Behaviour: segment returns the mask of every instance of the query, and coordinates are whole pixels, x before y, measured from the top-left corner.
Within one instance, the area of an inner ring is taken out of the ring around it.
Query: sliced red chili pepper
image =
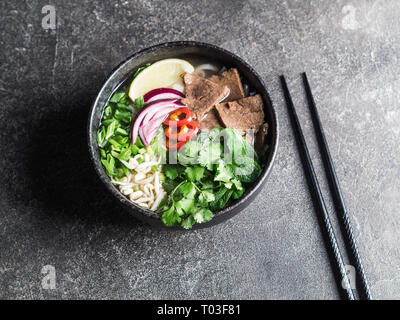
[[[163,124],[169,126],[175,125],[176,127],[180,127],[191,121],[192,121],[193,115],[189,108],[185,107],[183,107],[174,111],[170,114],[169,118],[164,121]]]
[[[183,147],[183,145],[187,142],[185,141],[174,141],[167,139],[166,140],[166,147],[170,150],[178,150]]]
[[[188,141],[194,137],[198,132],[199,131],[199,127],[198,123],[194,121],[189,121],[191,122],[188,122],[184,125],[187,126],[189,128],[189,132],[187,132],[186,137],[186,141]]]
[[[189,141],[193,136],[197,134],[199,127],[197,123],[193,121],[191,121],[178,128],[174,127],[175,126],[170,126],[165,129],[165,133],[168,138],[172,140],[179,141]]]

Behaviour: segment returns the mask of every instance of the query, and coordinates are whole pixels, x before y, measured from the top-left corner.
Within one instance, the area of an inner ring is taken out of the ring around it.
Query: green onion
[[[143,108],[145,104],[143,96],[141,96],[137,98],[136,97],[135,102],[136,108],[139,110]]]

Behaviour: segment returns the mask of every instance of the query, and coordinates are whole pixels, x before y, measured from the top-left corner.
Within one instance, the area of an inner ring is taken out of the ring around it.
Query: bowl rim
[[[141,208],[130,201],[117,190],[112,184],[108,176],[104,173],[100,167],[100,162],[97,163],[95,153],[99,152],[97,142],[93,142],[92,126],[94,119],[96,106],[99,102],[103,90],[113,79],[116,74],[118,74],[123,67],[131,61],[141,56],[160,49],[170,47],[200,47],[215,50],[230,56],[241,64],[251,72],[264,89],[270,104],[272,119],[270,119],[275,125],[270,127],[273,131],[274,138],[271,143],[270,150],[269,163],[264,168],[260,177],[242,197],[233,203],[214,213],[214,217],[223,215],[233,210],[252,198],[262,186],[269,175],[272,169],[277,153],[279,141],[279,125],[277,113],[274,107],[265,83],[258,73],[250,65],[237,55],[225,49],[209,43],[194,41],[174,41],[172,42],[165,42],[151,46],[136,52],[126,58],[109,73],[98,91],[95,99],[90,108],[87,125],[87,139],[89,150],[90,158],[96,172],[100,179],[106,187],[120,203],[126,206],[131,210],[134,210],[147,217],[161,222],[161,216],[155,212],[148,209]],[[201,224],[204,227],[212,225],[213,219],[211,221]]]

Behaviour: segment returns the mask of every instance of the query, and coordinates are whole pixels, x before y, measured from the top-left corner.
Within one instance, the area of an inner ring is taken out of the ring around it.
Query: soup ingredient
[[[195,69],[195,73],[202,77],[205,77],[206,75],[206,71],[208,71],[217,72],[218,70],[217,66],[211,64],[205,63],[207,64],[202,64],[196,67]]]
[[[269,127],[268,123],[264,123],[260,128],[256,135],[255,142],[255,146],[256,150],[260,151],[260,152],[264,151],[265,145],[265,139],[268,132],[268,127]]]
[[[133,101],[140,96],[144,96],[148,92],[157,88],[165,88],[172,87],[175,83],[183,84],[181,75],[186,72],[193,72],[194,68],[188,61],[180,59],[163,59],[152,64],[140,72],[133,80],[129,89],[129,96]]]
[[[229,96],[224,100],[225,102],[237,100],[245,97],[245,95],[240,78],[239,74],[236,68],[232,68],[217,75],[213,75],[207,79],[211,81],[222,86],[227,86],[230,90]]]
[[[145,102],[143,96],[141,96],[135,99],[135,107],[137,110],[141,110],[145,105]]]
[[[227,102],[243,98],[245,97],[245,95],[240,78],[239,74],[236,68],[232,68],[217,75],[213,75],[207,79],[219,85],[228,87],[230,91],[229,95],[224,100],[224,102]],[[223,124],[214,106],[207,114],[199,123],[200,129],[203,130],[209,130],[216,126],[222,127]]]
[[[188,141],[178,154],[178,165],[163,165],[163,171],[166,177],[163,187],[169,195],[160,205],[159,209],[162,213],[162,222],[167,226],[180,225],[186,229],[191,229],[194,223],[203,223],[211,220],[214,212],[223,208],[231,198],[236,199],[240,198],[245,190],[245,184],[255,181],[261,173],[261,167],[257,160],[257,156],[253,148],[239,135],[231,128],[216,128],[198,135],[196,140]],[[224,154],[222,136],[228,148]]]
[[[194,73],[185,73],[183,78],[185,85],[185,92],[186,98],[183,98],[181,101],[189,107],[193,113],[196,120],[198,121],[202,120],[203,116],[212,109],[214,105],[222,101],[229,93],[228,87],[219,85],[206,79],[201,77]]]
[[[152,90],[147,93],[143,96],[144,103],[147,103],[158,100],[173,99],[179,99],[185,97],[183,93],[177,90],[169,88],[158,88],[153,90]]]
[[[166,146],[168,150],[179,150],[183,146],[185,142],[190,140],[196,135],[199,130],[199,126],[196,122],[192,120],[192,113],[187,107],[182,107],[171,113],[168,118],[163,123],[166,127],[164,131],[167,138],[166,142]]]
[[[185,107],[182,107],[171,113],[169,117],[162,123],[165,125],[173,125],[177,127],[179,127],[187,123],[188,122],[192,121],[193,114],[192,113],[189,108]]]
[[[141,111],[136,118],[132,126],[131,133],[131,142],[133,145],[136,141],[139,134],[145,146],[149,145],[155,136],[158,129],[162,123],[167,117],[169,113],[183,106],[177,99],[168,99],[164,100],[160,100],[154,101],[150,103],[145,107]]]
[[[224,102],[216,105],[216,109],[223,123],[226,127],[230,127],[241,130],[254,130],[256,133],[264,123],[264,119],[263,102],[261,97],[258,93],[257,95],[240,99],[235,101],[228,102]]]
[[[168,138],[170,140],[181,141],[185,141],[183,142],[189,141],[192,137],[196,135],[199,129],[199,127],[197,123],[193,121],[190,121],[179,127],[177,126],[168,126],[165,130],[165,134]]]
[[[158,152],[159,146],[163,144],[163,140],[158,141],[159,136],[154,141],[147,149],[143,145],[141,139],[137,139],[135,144],[131,145],[129,135],[130,128],[132,120],[133,109],[130,105],[130,101],[125,92],[117,92],[110,99],[104,111],[102,121],[97,134],[101,157],[101,161],[107,173],[111,178],[112,183],[117,186],[121,192],[132,202],[144,208],[155,210],[166,194],[162,187],[163,175],[161,172],[161,165],[162,153]]]
[[[129,134],[132,118],[132,113],[133,109],[130,105],[130,102],[125,92],[115,92],[107,104],[104,110],[102,121],[97,133],[97,139],[100,149],[101,161],[106,171],[109,176],[118,179],[129,173],[129,171],[120,160],[125,161],[130,159],[130,157],[136,155],[143,145],[130,145]]]
[[[171,140],[167,138],[166,141],[166,146],[168,150],[180,150],[184,145],[186,141],[183,141]]]
[[[155,210],[166,195],[166,194],[162,187],[161,177],[162,177],[160,161],[161,163],[161,157],[151,156],[146,151],[145,153],[136,155],[127,162],[123,161],[128,168],[132,170],[128,175],[124,177],[119,181],[112,180],[112,183],[118,186],[122,194],[128,197],[130,201],[146,209]]]
[[[215,108],[215,107],[209,111],[203,119],[199,122],[199,126],[200,130],[210,130],[214,127],[223,127],[223,125]]]

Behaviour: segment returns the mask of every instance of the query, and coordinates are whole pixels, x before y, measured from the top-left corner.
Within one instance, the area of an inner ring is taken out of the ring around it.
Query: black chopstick
[[[352,227],[349,218],[333,162],[325,136],[317,109],[306,74],[307,73],[302,73],[303,82],[305,89],[309,107],[319,147],[333,197],[336,209],[339,213],[340,222],[344,231],[344,238],[347,250],[348,248],[350,262],[356,266],[357,278],[361,280],[361,285],[358,286],[359,288],[360,297],[368,300],[372,299],[368,283],[361,260],[353,233]],[[355,284],[359,284],[358,280]]]
[[[345,291],[348,299],[353,300],[355,299],[346,271],[345,267],[332,226],[320,188],[304,137],[302,131],[287,85],[283,74],[280,78],[285,97],[288,110],[297,142],[300,154],[303,161],[303,165],[314,202],[317,207],[322,229],[323,229],[323,234],[329,245],[326,247],[330,250],[330,254],[334,259],[336,263],[334,270],[341,276],[341,279],[337,279],[339,288],[341,285],[343,279],[345,284]]]

